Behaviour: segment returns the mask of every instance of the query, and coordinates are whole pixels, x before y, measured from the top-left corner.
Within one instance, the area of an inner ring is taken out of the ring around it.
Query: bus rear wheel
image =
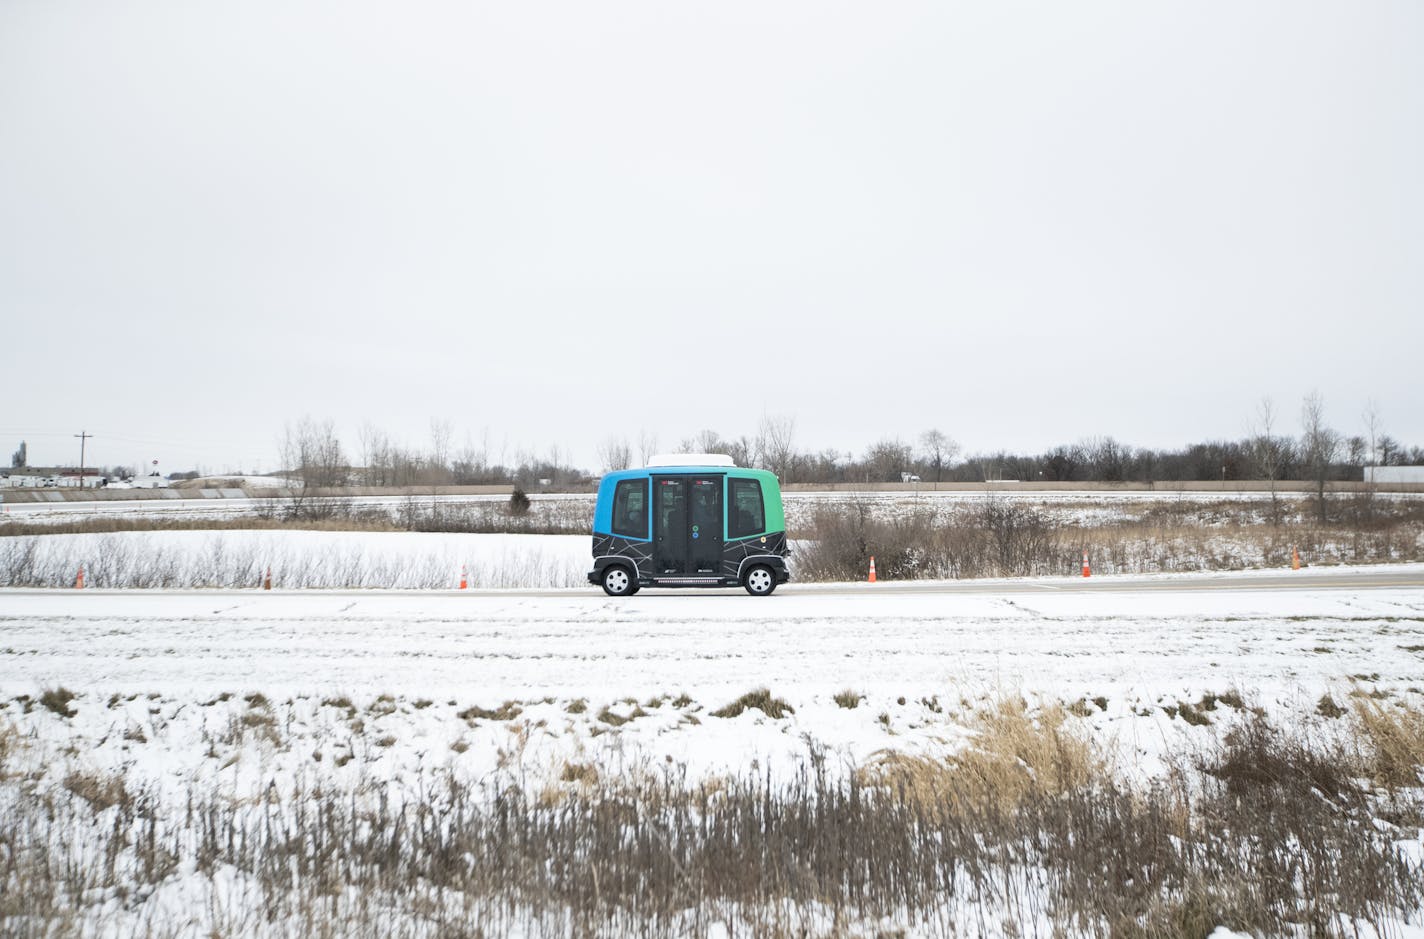
[[[601,579],[601,585],[606,594],[610,596],[630,596],[639,589],[625,566],[619,565],[611,565],[604,570]]]
[[[743,584],[747,592],[754,596],[766,596],[771,594],[776,586],[776,578],[770,567],[763,565],[757,565],[746,573]]]

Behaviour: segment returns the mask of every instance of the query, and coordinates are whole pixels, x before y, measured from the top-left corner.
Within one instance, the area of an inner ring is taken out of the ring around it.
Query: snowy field
[[[22,907],[0,901],[0,930],[19,936],[570,935],[1112,935],[1116,905],[1151,872],[1145,921],[1175,923],[1192,914],[1200,935],[1277,935],[1259,924],[1322,916],[1338,934],[1424,937],[1424,825],[1417,777],[1345,818],[1279,820],[1259,809],[1215,830],[1204,820],[1172,863],[1198,878],[1201,858],[1236,850],[1244,870],[1272,871],[1305,848],[1332,868],[1273,900],[1267,874],[1183,882],[1159,853],[1133,861],[1161,832],[1114,835],[1039,786],[1066,751],[1069,768],[1128,788],[1087,810],[1092,820],[1176,792],[1143,818],[1170,818],[1199,801],[1202,820],[1242,808],[1202,767],[1234,748],[1246,726],[1282,728],[1341,758],[1363,748],[1358,714],[1417,714],[1424,708],[1424,565],[1130,578],[787,585],[767,599],[736,591],[654,591],[614,601],[593,588],[453,590],[453,570],[506,558],[511,536],[426,536],[417,554],[442,570],[437,590],[0,590],[0,817],[12,867],[0,879]],[[1008,808],[929,817],[915,787],[926,771],[964,773],[1008,745]],[[844,886],[763,891],[779,869],[776,852],[742,856],[745,825],[810,845],[834,834],[837,851],[792,848],[811,875]],[[1091,833],[1136,873],[1114,887],[1082,857],[1031,848],[1063,824],[1075,846]],[[381,557],[382,536],[283,532],[281,544],[333,559],[356,543],[365,564]],[[888,873],[867,896],[830,867],[864,852]],[[209,532],[160,532],[175,557],[214,564]],[[554,560],[581,572],[588,540],[535,537]],[[898,795],[882,810],[852,794],[883,777]],[[887,819],[920,846],[887,856]],[[662,882],[652,873],[668,865],[698,865],[696,878]],[[740,894],[729,871],[750,863],[760,872]],[[914,858],[934,849],[944,853],[927,882]],[[819,804],[830,820],[794,822]],[[242,563],[260,565],[255,539]]]
[[[614,601],[596,591],[420,592],[376,591],[0,591],[0,693],[9,698],[61,685],[79,693],[80,720],[66,725],[110,741],[133,710],[106,706],[112,696],[154,695],[179,723],[203,720],[199,701],[257,693],[300,709],[324,698],[347,696],[364,707],[383,695],[402,703],[385,721],[412,758],[431,744],[428,727],[471,705],[491,709],[513,700],[545,721],[553,748],[594,746],[601,709],[658,699],[688,698],[683,708],[660,707],[601,742],[650,759],[677,758],[699,771],[726,771],[767,758],[793,772],[812,740],[857,763],[880,749],[954,745],[955,712],[975,701],[1013,693],[1063,703],[1102,698],[1090,717],[1098,732],[1121,743],[1124,757],[1152,771],[1175,732],[1196,732],[1162,708],[1236,690],[1268,710],[1309,715],[1325,693],[1345,699],[1356,686],[1424,705],[1424,566],[1380,568],[1379,586],[1333,586],[1340,574],[1303,570],[1292,589],[1253,588],[1253,574],[1217,578],[1218,589],[1193,589],[1193,578],[1043,580],[995,583],[787,587],[765,600],[736,591],[646,591]],[[689,723],[683,719],[764,686],[797,709],[785,719]],[[862,706],[847,711],[831,699],[847,688],[864,698]],[[463,757],[469,761],[494,758],[487,746]],[[589,706],[581,716],[566,712],[579,699]],[[409,703],[422,697],[438,703],[416,710]]]
[[[945,511],[990,500],[1043,507],[1063,520],[1106,522],[1130,517],[1147,507],[1168,504],[1208,504],[1225,502],[1264,506],[1270,502],[1269,492],[1171,490],[1165,486],[1159,490],[1017,491],[1009,487],[984,491],[812,491],[783,493],[787,516],[793,527],[806,523],[817,509],[864,505],[877,515],[885,516],[920,510]],[[56,524],[93,518],[233,520],[281,512],[287,499],[211,499],[157,499],[83,502],[13,503],[0,505],[0,520],[40,524]],[[497,507],[509,502],[503,495],[433,495],[341,497],[335,501],[353,511],[379,510],[394,515],[412,508],[478,506]],[[531,494],[534,516],[549,515],[564,518],[575,512],[591,520],[594,502],[593,493]],[[1377,493],[1375,498],[1387,500],[1424,500],[1424,493]],[[1281,500],[1292,502],[1308,497],[1303,493],[1280,493]]]
[[[13,583],[72,584],[83,565],[89,586],[162,587],[255,587],[261,585],[270,569],[273,587],[388,587],[398,589],[429,589],[458,586],[463,571],[469,585],[485,587],[570,587],[585,584],[590,561],[589,536],[551,535],[232,530],[187,530],[0,538],[0,574]]]

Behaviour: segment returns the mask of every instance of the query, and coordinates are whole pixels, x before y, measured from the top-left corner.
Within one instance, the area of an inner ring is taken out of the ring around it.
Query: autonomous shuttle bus
[[[716,587],[742,585],[751,595],[764,596],[789,579],[783,506],[777,477],[768,471],[736,467],[726,455],[681,454],[673,456],[655,456],[648,467],[610,473],[601,479],[595,508],[592,545],[593,567],[588,579],[612,596],[629,596],[645,586],[678,587]]]

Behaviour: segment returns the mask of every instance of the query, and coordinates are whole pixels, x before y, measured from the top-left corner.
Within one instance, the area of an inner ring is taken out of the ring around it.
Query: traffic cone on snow
[[[75,589],[83,589],[85,578],[84,569],[82,565],[80,565],[74,585]]]
[[[1082,569],[1082,575],[1085,579],[1091,576],[1091,570],[1088,557],[1088,553],[1085,549],[1083,552]]]
[[[272,578],[270,564],[266,569],[262,585],[262,589],[270,591],[272,588]]]
[[[459,583],[459,589],[463,590],[467,589],[467,572],[466,565],[462,565]]]
[[[1293,551],[1292,570],[1299,570],[1301,566],[1300,559],[1297,548],[1293,546]]]
[[[869,562],[868,583],[875,583],[877,579],[876,575],[875,562],[874,556],[871,556]]]

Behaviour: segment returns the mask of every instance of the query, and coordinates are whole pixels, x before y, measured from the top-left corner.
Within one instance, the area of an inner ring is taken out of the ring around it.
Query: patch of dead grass
[[[1369,753],[1367,765],[1375,782],[1391,787],[1421,785],[1421,769],[1424,765],[1424,709],[1401,703],[1387,705],[1373,698],[1361,696],[1352,698],[1353,719],[1362,739],[1367,742]]]
[[[122,775],[102,775],[97,773],[75,770],[68,773],[64,778],[63,785],[66,790],[88,802],[98,813],[114,806],[125,804],[130,800]]]
[[[920,807],[940,806],[955,811],[993,809],[1008,811],[1027,800],[1082,788],[1108,777],[1108,762],[1086,735],[1067,724],[1068,711],[1060,705],[1053,705],[1032,713],[1022,698],[1007,696],[974,713],[969,727],[976,735],[968,747],[953,756],[943,759],[894,753],[883,754],[860,771],[861,781],[879,788],[888,788]]]
[[[757,709],[774,719],[779,719],[795,711],[785,700],[773,697],[768,688],[761,688],[744,695],[720,709],[711,713],[712,717],[727,718],[736,717],[750,709]]]
[[[506,701],[498,709],[492,710],[486,709],[479,706],[472,706],[461,711],[456,715],[460,718],[471,724],[478,720],[508,721],[517,718],[522,712],[523,708],[513,701]]]

